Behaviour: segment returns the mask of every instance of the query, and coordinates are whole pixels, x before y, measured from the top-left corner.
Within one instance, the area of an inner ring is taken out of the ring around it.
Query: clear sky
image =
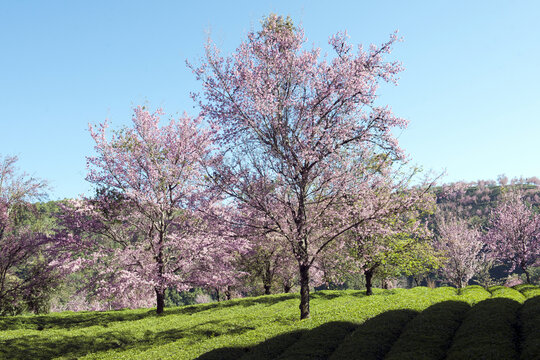
[[[410,126],[400,134],[400,143],[417,165],[439,172],[446,169],[445,181],[492,179],[503,173],[510,177],[540,176],[540,2],[536,1],[238,1],[20,1],[0,0],[0,155],[19,155],[19,167],[30,174],[49,180],[52,187],[50,199],[73,197],[89,191],[90,187],[85,181],[86,169],[85,156],[93,154],[93,143],[88,131],[88,123],[99,123],[108,118],[114,126],[129,125],[133,106],[143,104],[153,109],[160,107],[169,115],[185,112],[194,115],[199,112],[189,97],[189,91],[199,91],[200,85],[185,64],[186,59],[196,62],[203,54],[203,47],[208,34],[226,52],[232,52],[251,29],[257,29],[261,18],[271,12],[291,16],[294,22],[302,25],[309,43],[328,49],[327,38],[339,30],[347,30],[353,43],[383,43],[396,28],[405,40],[396,46],[392,56],[402,62],[405,68],[398,87],[381,88],[381,102],[392,106],[396,114],[410,120]]]

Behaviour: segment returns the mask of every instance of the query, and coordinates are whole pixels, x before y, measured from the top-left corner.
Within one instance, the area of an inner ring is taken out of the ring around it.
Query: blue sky
[[[347,30],[353,43],[383,43],[396,28],[405,40],[395,47],[392,57],[401,61],[405,68],[398,87],[382,87],[380,102],[391,105],[396,114],[410,120],[410,126],[399,135],[400,143],[415,163],[427,170],[447,171],[444,181],[492,179],[503,173],[509,176],[540,176],[540,23],[540,1],[227,1],[188,2],[172,1],[0,1],[0,155],[19,155],[19,167],[30,174],[49,180],[52,187],[50,199],[73,197],[89,191],[90,187],[85,181],[86,169],[85,157],[94,153],[87,123],[99,123],[108,118],[114,126],[129,125],[133,106],[143,104],[153,109],[159,107],[172,116],[186,111],[194,116],[198,111],[188,94],[201,88],[185,64],[185,60],[197,61],[203,54],[203,47],[208,35],[226,52],[232,52],[251,29],[257,29],[261,18],[271,12],[291,16],[294,22],[302,25],[309,43],[328,49],[327,38],[339,30]]]

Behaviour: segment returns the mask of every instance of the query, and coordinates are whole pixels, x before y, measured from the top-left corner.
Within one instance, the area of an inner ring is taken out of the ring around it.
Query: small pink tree
[[[116,132],[108,139],[106,122],[97,129],[90,127],[91,134],[96,143],[97,156],[88,158],[89,173],[86,179],[99,188],[98,196],[72,205],[64,214],[63,223],[67,230],[58,237],[67,251],[65,263],[73,269],[84,267],[97,269],[101,297],[121,300],[117,307],[148,296],[142,289],[152,289],[155,294],[158,314],[163,312],[166,288],[174,287],[182,291],[193,286],[217,286],[233,277],[227,260],[239,249],[238,242],[209,220],[200,210],[218,207],[207,194],[205,180],[205,166],[212,161],[210,132],[201,128],[201,119],[184,116],[160,127],[159,123],[161,111],[152,114],[140,107],[134,109],[133,126]],[[126,298],[129,294],[133,295],[131,300]]]
[[[386,202],[377,200],[377,187],[389,176],[388,171],[379,171],[378,164],[405,160],[392,133],[393,127],[406,127],[406,121],[394,116],[388,107],[376,105],[378,82],[394,82],[401,67],[397,62],[385,62],[383,56],[389,53],[396,36],[380,47],[372,46],[365,52],[361,46],[356,53],[348,42],[346,32],[330,37],[329,43],[336,56],[330,60],[320,57],[321,49],[315,48],[307,49],[303,31],[289,20],[271,14],[264,22],[261,31],[250,33],[233,55],[224,58],[210,42],[206,48],[206,56],[201,66],[191,68],[202,83],[204,101],[195,93],[204,114],[217,131],[217,139],[222,148],[223,163],[213,169],[212,178],[218,188],[241,207],[249,209],[248,214],[263,219],[264,229],[287,241],[292,255],[297,262],[300,285],[300,319],[310,317],[309,300],[310,270],[321,252],[330,244],[360,222],[385,215],[395,210]],[[354,211],[360,216],[350,216]]]
[[[45,287],[51,282],[50,274],[52,269],[49,265],[46,257],[39,259],[38,255],[47,250],[50,244],[49,238],[44,234],[33,229],[29,224],[25,224],[20,217],[21,213],[33,211],[33,206],[29,201],[38,200],[43,196],[47,183],[23,173],[19,175],[16,167],[17,157],[7,156],[0,158],[0,314],[15,313],[21,311],[24,302]]]
[[[523,194],[519,191],[509,191],[503,198],[497,207],[492,211],[485,240],[493,257],[511,264],[510,272],[517,268],[524,272],[528,283],[530,283],[530,277],[529,268],[539,263],[540,255],[540,214],[534,213],[530,206],[523,201]]]
[[[479,230],[468,225],[467,221],[451,216],[444,217],[440,215],[437,224],[437,247],[445,258],[441,271],[443,277],[460,289],[468,284],[469,280],[480,270],[485,261],[485,257],[483,251],[484,245]]]

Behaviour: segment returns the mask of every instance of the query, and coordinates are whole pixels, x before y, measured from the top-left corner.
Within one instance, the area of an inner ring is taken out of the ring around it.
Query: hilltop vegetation
[[[102,312],[68,312],[39,316],[0,317],[0,357],[10,359],[208,359],[443,359],[529,359],[540,359],[540,287],[521,285],[513,288],[493,287],[488,291],[478,286],[468,286],[458,296],[457,289],[449,287],[382,290],[374,289],[374,296],[365,296],[365,291],[320,291],[313,294],[312,319],[299,321],[297,317],[299,298],[298,294],[285,294],[239,299],[224,302],[165,309],[164,315],[156,315],[154,310],[145,309]]]

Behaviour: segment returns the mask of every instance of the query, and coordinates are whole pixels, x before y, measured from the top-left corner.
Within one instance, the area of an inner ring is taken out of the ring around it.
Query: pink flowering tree
[[[35,304],[40,301],[39,297],[47,295],[42,293],[51,283],[51,275],[52,267],[49,267],[46,251],[50,244],[50,240],[42,230],[24,220],[25,215],[32,214],[35,210],[31,201],[39,200],[43,196],[46,189],[46,183],[24,173],[19,173],[16,166],[17,157],[0,157],[0,314],[12,314],[22,311],[31,299]],[[40,306],[30,306],[30,310],[38,311]]]
[[[361,221],[387,215],[390,210],[388,204],[376,200],[376,189],[389,173],[377,171],[377,164],[405,160],[391,129],[406,127],[406,121],[394,116],[388,107],[375,104],[379,82],[394,83],[401,68],[398,63],[383,60],[397,38],[393,36],[381,46],[372,46],[366,51],[360,46],[356,52],[348,42],[346,33],[339,33],[328,40],[335,56],[330,59],[322,56],[320,48],[308,48],[302,29],[293,25],[290,19],[271,15],[264,20],[261,31],[248,33],[247,38],[231,56],[223,57],[212,43],[207,44],[205,57],[200,65],[190,65],[204,89],[202,94],[194,94],[210,124],[217,131],[216,138],[222,149],[222,164],[213,168],[211,176],[215,186],[241,207],[249,209],[248,214],[262,219],[263,230],[274,233],[288,242],[289,250],[297,263],[300,286],[300,319],[310,316],[309,301],[310,269],[324,249]]]
[[[519,191],[508,191],[496,208],[492,211],[488,227],[488,231],[484,238],[493,257],[494,257],[511,265],[510,272],[519,267],[524,273],[529,284],[531,280],[529,271],[530,267],[539,265],[540,253],[540,214],[533,212],[532,207],[523,200],[523,193]]]
[[[210,132],[201,128],[201,119],[184,116],[163,126],[159,124],[161,112],[151,113],[140,107],[134,109],[133,127],[116,131],[108,138],[106,121],[97,128],[89,127],[95,143],[96,156],[88,158],[89,173],[86,179],[97,187],[98,195],[94,198],[75,202],[66,208],[62,219],[65,230],[57,236],[65,250],[63,263],[69,272],[81,268],[92,269],[96,276],[92,283],[101,298],[118,301],[113,307],[146,305],[138,302],[154,293],[158,314],[164,311],[165,290],[171,287],[182,291],[194,286],[220,286],[234,277],[228,261],[239,248],[237,241],[226,233],[223,227],[212,223],[201,211],[221,210],[219,204],[214,201],[206,190],[205,167],[212,161]]]
[[[467,285],[470,279],[481,270],[485,262],[484,244],[482,240],[480,231],[476,228],[469,225],[466,221],[451,215],[444,216],[439,214],[437,225],[437,247],[441,252],[444,257],[443,265],[441,269],[441,273],[446,280],[453,284],[459,289]]]

